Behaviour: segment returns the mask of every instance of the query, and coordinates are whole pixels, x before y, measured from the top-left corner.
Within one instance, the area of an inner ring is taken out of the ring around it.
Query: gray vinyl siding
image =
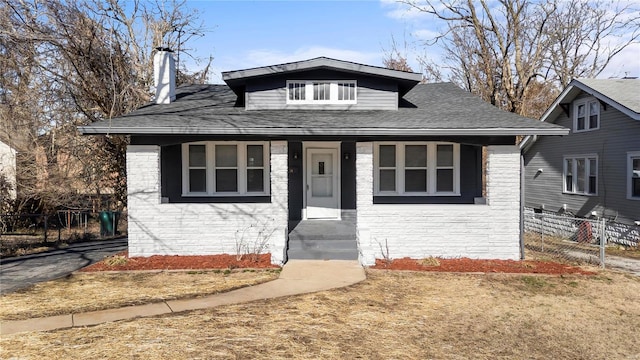
[[[609,219],[628,224],[640,220],[640,201],[627,199],[627,152],[640,151],[640,121],[633,120],[608,104],[605,109],[601,103],[600,114],[600,126],[598,130],[577,133],[573,133],[573,120],[564,113],[557,118],[555,124],[571,128],[570,134],[563,137],[548,136],[540,138],[525,154],[525,203],[528,207],[544,209],[550,211],[561,211],[565,203],[569,212],[579,216],[589,216],[593,210]],[[592,196],[563,193],[563,157],[571,155],[585,155],[596,154],[598,158],[598,180],[597,195]],[[586,97],[582,95],[575,100]],[[569,111],[573,112],[573,105]],[[537,169],[543,170],[540,174]]]
[[[246,110],[280,110],[284,109],[335,110],[396,110],[398,106],[398,89],[396,83],[387,79],[358,76],[352,74],[333,71],[312,71],[298,74],[291,74],[287,77],[279,76],[258,79],[253,83],[246,84],[245,104]],[[300,104],[287,104],[286,93],[286,80],[357,80],[357,103],[342,105],[332,104],[328,105]]]

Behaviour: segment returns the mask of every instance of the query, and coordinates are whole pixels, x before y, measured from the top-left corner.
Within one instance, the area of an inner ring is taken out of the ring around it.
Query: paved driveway
[[[108,256],[127,249],[127,238],[120,239],[96,241],[72,244],[68,248],[53,250],[36,254],[10,258],[0,259],[0,295],[27,287],[33,284],[63,277],[81,268],[101,260]]]

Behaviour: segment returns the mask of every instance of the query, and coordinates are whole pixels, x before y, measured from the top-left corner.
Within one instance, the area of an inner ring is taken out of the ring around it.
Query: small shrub
[[[105,264],[111,267],[114,267],[126,265],[128,263],[128,259],[126,256],[120,255],[115,255],[105,259]]]
[[[385,237],[384,243],[384,247],[383,244],[379,241],[377,241],[379,245],[382,257],[383,260],[386,265],[390,265],[392,261],[388,245],[388,241]]]
[[[420,260],[420,264],[426,266],[432,266],[437,267],[435,266],[440,266],[440,262],[437,258],[430,256],[430,257]]]

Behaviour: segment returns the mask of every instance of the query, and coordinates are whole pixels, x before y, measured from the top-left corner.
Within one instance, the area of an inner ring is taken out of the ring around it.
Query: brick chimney
[[[174,56],[173,55],[173,51],[168,48],[159,47],[154,57],[154,80],[156,89],[155,102],[157,104],[168,104],[175,100],[175,79],[176,73]]]

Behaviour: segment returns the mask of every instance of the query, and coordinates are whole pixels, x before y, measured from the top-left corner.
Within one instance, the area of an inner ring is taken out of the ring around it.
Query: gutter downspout
[[[521,151],[520,156],[520,215],[520,221],[519,225],[520,229],[519,239],[520,247],[520,259],[523,260],[525,259],[524,234],[524,193],[525,195],[524,182],[525,178],[524,171],[524,157]]]

